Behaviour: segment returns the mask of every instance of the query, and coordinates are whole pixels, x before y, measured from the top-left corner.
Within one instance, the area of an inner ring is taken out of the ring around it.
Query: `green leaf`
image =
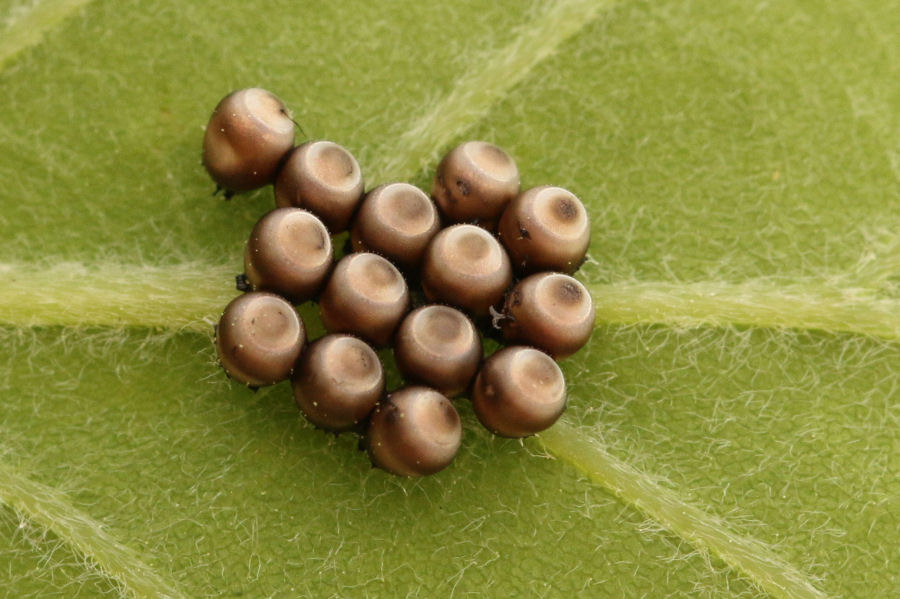
[[[526,9],[516,1],[349,3],[0,0],[0,273],[0,539],[1,589],[15,597],[561,596],[618,597],[885,597],[894,595],[900,552],[900,369],[900,11],[892,1],[801,2],[549,0]],[[198,161],[202,128],[217,100],[232,88],[263,85],[285,99],[310,136],[336,140],[357,155],[371,184],[400,178],[427,188],[438,156],[464,138],[482,138],[502,145],[517,159],[525,185],[562,184],[583,197],[594,219],[590,259],[580,273],[598,302],[598,327],[588,347],[565,362],[571,408],[556,427],[526,442],[496,439],[481,429],[463,400],[464,447],[452,468],[424,480],[398,479],[371,468],[350,437],[321,434],[300,418],[284,384],[255,393],[228,382],[215,365],[210,325],[231,296],[247,232],[272,203],[270,189],[221,202]]]

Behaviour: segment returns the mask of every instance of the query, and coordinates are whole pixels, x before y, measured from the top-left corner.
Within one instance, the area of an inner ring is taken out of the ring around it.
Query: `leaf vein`
[[[7,18],[5,25],[0,36],[0,70],[16,55],[22,51],[41,42],[52,30],[58,26],[68,17],[84,6],[92,0],[40,0],[32,3],[26,8],[16,12]]]
[[[686,501],[673,491],[614,456],[595,440],[587,438],[575,427],[561,420],[539,436],[538,441],[550,453],[569,463],[589,477],[592,481],[607,489],[624,502],[636,508],[697,548],[715,555],[770,594],[781,599],[823,599],[827,596],[814,586],[807,575],[779,557],[768,545],[754,538],[735,533],[724,519],[705,511]]]
[[[0,463],[0,503],[5,504],[28,519],[53,532],[61,539],[89,558],[103,573],[119,583],[128,594],[141,598],[177,599],[183,596],[175,587],[142,561],[135,551],[117,540],[105,530],[100,523],[74,507],[61,491],[29,479],[6,464]]]
[[[386,182],[400,179],[421,170],[435,161],[438,155],[454,138],[478,121],[537,65],[555,52],[560,46],[597,18],[603,9],[613,6],[616,0],[557,0],[545,4],[533,18],[522,26],[508,45],[471,61],[472,67],[455,82],[453,90],[428,111],[413,121],[404,133],[374,154],[380,158],[373,163],[371,171],[376,182]]]
[[[879,296],[878,291],[857,287],[834,287],[823,284],[785,284],[764,280],[749,280],[743,283],[731,284],[712,281],[688,283],[644,282],[589,285],[597,307],[597,321],[603,323],[630,324],[666,324],[678,327],[739,325],[766,328],[783,328],[853,333],[900,341],[900,303],[897,299]]]
[[[0,264],[0,274],[5,280],[4,294],[0,294],[0,324],[21,328],[44,326],[123,326],[207,332],[224,307],[234,296],[233,277],[236,271],[229,266],[192,263],[164,266],[107,264],[101,269],[78,263],[46,264]],[[877,290],[810,282],[787,285],[762,279],[733,284],[718,282],[673,283],[669,282],[630,282],[588,285],[597,306],[597,323],[628,324],[660,324],[678,327],[707,326],[740,326],[845,332],[900,341],[900,299],[882,297]]]

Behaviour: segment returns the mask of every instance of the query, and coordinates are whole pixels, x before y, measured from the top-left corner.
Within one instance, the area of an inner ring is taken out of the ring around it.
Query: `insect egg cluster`
[[[480,423],[496,435],[525,438],[550,427],[566,407],[566,383],[557,362],[580,349],[590,339],[595,312],[588,290],[572,276],[585,258],[591,230],[585,206],[573,193],[559,187],[543,186],[521,191],[518,167],[503,149],[483,141],[467,141],[448,152],[437,168],[430,196],[409,183],[391,182],[365,192],[362,170],[353,155],[335,142],[313,140],[294,147],[294,123],[284,102],[266,90],[249,87],[226,96],[213,111],[203,142],[203,163],[214,182],[229,195],[273,184],[276,207],[254,225],[244,250],[244,273],[238,277],[239,296],[226,307],[216,329],[215,343],[219,362],[230,378],[254,388],[290,379],[296,404],[311,424],[332,432],[359,432],[374,466],[402,476],[428,475],[449,466],[460,446],[463,428],[453,401],[466,394]],[[310,342],[295,305],[316,301],[327,335]],[[387,392],[384,368],[375,349],[390,348],[406,385]],[[348,253],[336,259],[334,236],[349,230]],[[506,345],[485,359],[483,337],[497,338]]]

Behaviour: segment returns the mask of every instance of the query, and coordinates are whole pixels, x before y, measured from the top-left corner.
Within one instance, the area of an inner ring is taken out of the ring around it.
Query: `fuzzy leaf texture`
[[[0,594],[12,597],[609,597],[800,598],[897,596],[900,556],[900,10],[896,1],[585,0],[418,2],[0,0],[0,538]],[[287,102],[310,137],[336,140],[357,155],[369,184],[406,179],[427,189],[438,157],[462,139],[487,139],[515,156],[526,186],[556,183],[583,197],[593,218],[590,259],[580,274],[598,302],[597,328],[589,346],[562,364],[570,384],[570,408],[557,427],[524,442],[494,438],[482,430],[463,400],[464,446],[452,468],[424,480],[403,480],[372,469],[351,438],[320,433],[300,418],[285,384],[255,394],[229,382],[216,367],[210,325],[233,295],[245,238],[256,219],[272,206],[271,188],[222,202],[198,161],[203,127],[218,99],[235,88],[267,87]]]

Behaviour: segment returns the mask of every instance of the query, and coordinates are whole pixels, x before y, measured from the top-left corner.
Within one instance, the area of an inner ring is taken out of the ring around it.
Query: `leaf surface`
[[[900,409],[898,403],[900,348],[900,83],[900,11],[894,2],[669,2],[557,0],[524,8],[519,2],[351,3],[0,0],[0,270],[7,280],[0,298],[0,586],[8,596],[273,597],[299,596],[892,597],[900,555]],[[371,469],[352,438],[324,435],[300,419],[284,384],[254,394],[228,382],[215,365],[210,324],[231,296],[249,227],[272,205],[270,188],[225,202],[216,198],[198,159],[202,128],[218,98],[236,87],[266,86],[285,100],[310,136],[336,140],[357,155],[370,184],[402,178],[427,188],[438,156],[461,140],[478,137],[500,144],[516,158],[526,186],[548,183],[569,187],[586,201],[594,223],[590,259],[580,273],[597,300],[598,327],[588,347],[565,362],[571,408],[556,428],[525,442],[497,439],[482,430],[464,400],[464,448],[451,469],[425,480],[402,480]]]

